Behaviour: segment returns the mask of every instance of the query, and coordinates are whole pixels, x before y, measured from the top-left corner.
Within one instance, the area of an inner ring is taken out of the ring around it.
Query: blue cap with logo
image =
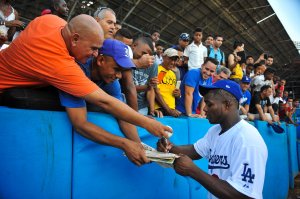
[[[234,96],[240,104],[240,101],[243,96],[240,86],[240,85],[233,81],[229,80],[225,79],[227,80],[220,80],[209,86],[208,85],[204,85],[199,87],[199,91],[203,97],[204,96],[211,90],[214,89],[222,89],[228,92]]]
[[[100,54],[112,57],[117,64],[121,67],[125,69],[129,69],[134,68],[136,67],[134,63],[132,61],[129,55],[129,51],[128,46],[127,46],[123,43],[117,40],[113,39],[106,39],[105,41],[104,39],[103,45],[99,50],[99,54]]]
[[[251,78],[245,75],[245,77],[244,75],[241,81],[243,83],[250,83],[251,82]]]
[[[189,41],[190,38],[188,33],[182,33],[179,38],[182,40]]]

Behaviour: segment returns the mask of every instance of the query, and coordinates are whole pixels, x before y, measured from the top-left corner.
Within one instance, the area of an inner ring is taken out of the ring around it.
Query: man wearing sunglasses
[[[163,54],[163,60],[162,64],[158,66],[158,84],[156,89],[155,87],[155,96],[156,100],[155,109],[158,110],[162,111],[163,114],[167,116],[171,116],[178,117],[181,113],[177,110],[175,108],[175,97],[180,97],[180,93],[179,89],[176,89],[176,76],[174,72],[173,73],[172,68],[174,68],[177,61],[179,57],[178,56],[178,51],[172,48],[168,48]]]

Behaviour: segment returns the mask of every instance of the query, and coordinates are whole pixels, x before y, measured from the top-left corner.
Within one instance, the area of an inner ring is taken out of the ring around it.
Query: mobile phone
[[[264,53],[264,59],[267,60],[268,58],[268,54],[266,53]]]
[[[180,88],[181,82],[179,79],[176,83],[176,89],[179,89]]]

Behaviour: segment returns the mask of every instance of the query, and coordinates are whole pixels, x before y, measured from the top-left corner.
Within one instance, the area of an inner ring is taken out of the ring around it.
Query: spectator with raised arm
[[[158,82],[157,77],[157,70],[158,66],[155,62],[153,65],[147,68],[138,68],[132,71],[133,80],[136,88],[138,104],[138,110],[140,114],[146,115],[151,114],[149,115],[155,116],[162,117],[162,112],[155,110],[154,104],[155,106],[155,94],[154,90],[157,86]],[[144,54],[148,54],[152,55],[153,51],[153,43],[149,37],[139,37],[134,40],[132,47],[133,53],[133,59],[139,59]]]
[[[231,71],[232,72],[230,78],[232,80],[238,83],[239,83],[243,76],[243,69],[241,65],[242,57],[238,55],[238,53],[244,51],[244,43],[239,41],[235,41],[233,46],[234,50],[233,51],[228,57],[228,67]]]

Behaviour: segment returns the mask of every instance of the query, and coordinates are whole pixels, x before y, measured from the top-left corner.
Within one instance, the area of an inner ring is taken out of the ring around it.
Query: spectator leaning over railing
[[[205,105],[203,99],[201,102],[202,97],[200,94],[198,89],[200,85],[211,85],[212,83],[212,75],[215,73],[218,62],[218,61],[212,58],[208,57],[207,57],[201,68],[202,69],[195,69],[188,71],[184,77],[183,81],[181,83],[180,88],[181,96],[176,105],[177,110],[189,117],[205,117],[205,112],[203,111],[204,105]],[[201,111],[201,115],[196,114],[196,110],[198,105],[201,100],[200,111]]]
[[[240,113],[242,119],[246,119],[249,111],[249,108],[251,100],[251,93],[249,91],[251,79],[247,76],[243,76],[242,81],[241,79],[240,85],[243,95],[240,102],[240,109],[239,113]]]
[[[292,97],[289,97],[287,102],[285,106],[285,110],[284,121],[289,124],[295,124],[293,125],[298,126],[298,123],[297,122],[294,113],[295,115],[296,110],[299,105],[299,100],[297,99],[294,100]]]
[[[122,132],[126,137],[126,139],[112,134],[95,125],[87,120],[86,111],[87,107],[95,111],[101,111],[98,106],[87,105],[84,99],[76,97],[60,90],[59,95],[62,106],[64,106],[72,124],[76,131],[88,138],[94,141],[122,149],[130,160],[137,165],[141,165],[148,162],[142,145],[135,126],[122,120],[118,120],[118,123]],[[122,70],[130,70],[135,67],[128,54],[125,44],[117,40],[110,39],[106,39],[103,44],[99,51],[98,57],[89,59],[86,64],[78,63],[86,76],[90,78],[104,91],[111,96],[123,102],[120,85],[118,79],[122,78]],[[85,117],[78,117],[81,115],[85,115]]]
[[[279,120],[278,116],[275,116],[274,111],[270,102],[269,96],[272,94],[272,89],[270,85],[264,85],[263,87],[262,85],[260,92],[256,93],[252,98],[250,105],[250,110],[248,115],[248,119],[251,120],[261,120],[266,121],[270,124],[272,124],[274,122],[278,122]],[[269,113],[265,112],[266,109]]]
[[[104,38],[102,29],[96,21],[91,17],[87,15],[80,15],[75,17],[68,23],[57,16],[53,15],[44,15],[33,20],[18,38],[12,42],[10,46],[4,50],[0,52],[0,93],[9,88],[20,87],[44,86],[51,85],[61,90],[74,96],[82,98],[90,103],[100,107],[105,111],[113,115],[117,118],[135,125],[138,125],[145,128],[154,135],[159,136],[167,136],[166,130],[171,132],[171,129],[152,119],[145,117],[133,110],[125,104],[107,94],[102,90],[86,76],[78,65],[75,60],[85,64],[91,56],[98,57],[98,49],[102,46]],[[87,113],[83,112],[77,118],[85,117]]]

